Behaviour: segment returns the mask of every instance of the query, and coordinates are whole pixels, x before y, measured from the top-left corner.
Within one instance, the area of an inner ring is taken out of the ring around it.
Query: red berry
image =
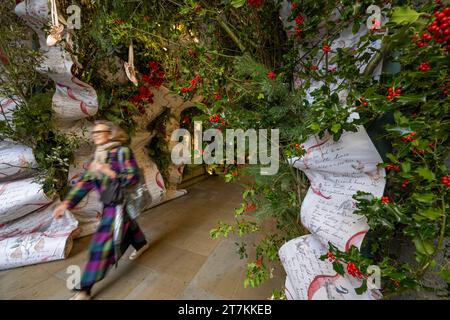
[[[271,78],[269,79],[274,79],[276,76],[276,74],[272,71],[271,71],[267,73],[267,77]]]

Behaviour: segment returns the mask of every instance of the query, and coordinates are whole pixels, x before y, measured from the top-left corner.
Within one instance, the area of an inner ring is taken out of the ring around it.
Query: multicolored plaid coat
[[[101,220],[98,228],[96,232],[93,236],[90,248],[90,257],[85,268],[81,281],[81,289],[89,291],[93,284],[104,278],[110,266],[114,265],[116,261],[114,250],[113,236],[115,215],[117,210],[116,206],[104,206]],[[126,146],[122,146],[111,149],[108,153],[107,162],[117,174],[117,178],[123,187],[137,183],[139,180],[139,170],[134,156],[130,148]],[[65,200],[69,202],[68,210],[75,207],[92,189],[96,189],[100,193],[104,191],[107,185],[111,182],[111,177],[105,176],[97,177],[86,170],[80,179],[70,190]],[[124,217],[123,238],[121,245],[121,251],[124,253],[130,244],[138,251],[146,242],[145,237],[136,222],[128,217],[125,211]],[[123,159],[123,163],[120,163],[119,159]],[[120,151],[121,157],[118,156]]]

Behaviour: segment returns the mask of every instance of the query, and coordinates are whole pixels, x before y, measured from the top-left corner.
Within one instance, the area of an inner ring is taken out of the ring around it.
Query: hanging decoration
[[[136,87],[138,84],[138,82],[136,76],[136,71],[134,65],[134,55],[133,44],[131,41],[129,48],[129,53],[128,62],[124,62],[125,71],[128,78]]]

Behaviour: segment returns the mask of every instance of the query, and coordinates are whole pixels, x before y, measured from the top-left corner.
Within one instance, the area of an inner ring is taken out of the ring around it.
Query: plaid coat
[[[81,288],[89,291],[93,284],[104,278],[110,266],[116,263],[113,240],[114,220],[117,208],[116,206],[104,206],[101,220],[98,228],[92,239],[90,247],[90,256],[81,279]],[[107,162],[117,174],[117,178],[123,187],[137,183],[139,180],[139,170],[134,156],[130,148],[126,146],[122,146],[111,149],[108,153]],[[84,197],[90,190],[95,189],[100,193],[104,191],[106,187],[111,180],[109,176],[96,177],[86,170],[80,179],[70,190],[65,200],[69,201],[69,210],[75,207]],[[124,217],[123,238],[121,245],[121,252],[124,253],[130,244],[137,250],[147,243],[144,235],[135,221],[130,219],[125,211]],[[120,152],[124,163],[119,163],[119,151]]]

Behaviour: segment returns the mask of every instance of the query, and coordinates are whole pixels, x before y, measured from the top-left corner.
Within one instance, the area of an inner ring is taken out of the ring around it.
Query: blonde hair
[[[111,136],[110,140],[120,142],[121,144],[125,144],[129,142],[129,137],[128,135],[122,128],[110,121],[104,120],[98,120],[93,123],[96,125],[104,125],[108,127],[110,132],[111,132]]]

